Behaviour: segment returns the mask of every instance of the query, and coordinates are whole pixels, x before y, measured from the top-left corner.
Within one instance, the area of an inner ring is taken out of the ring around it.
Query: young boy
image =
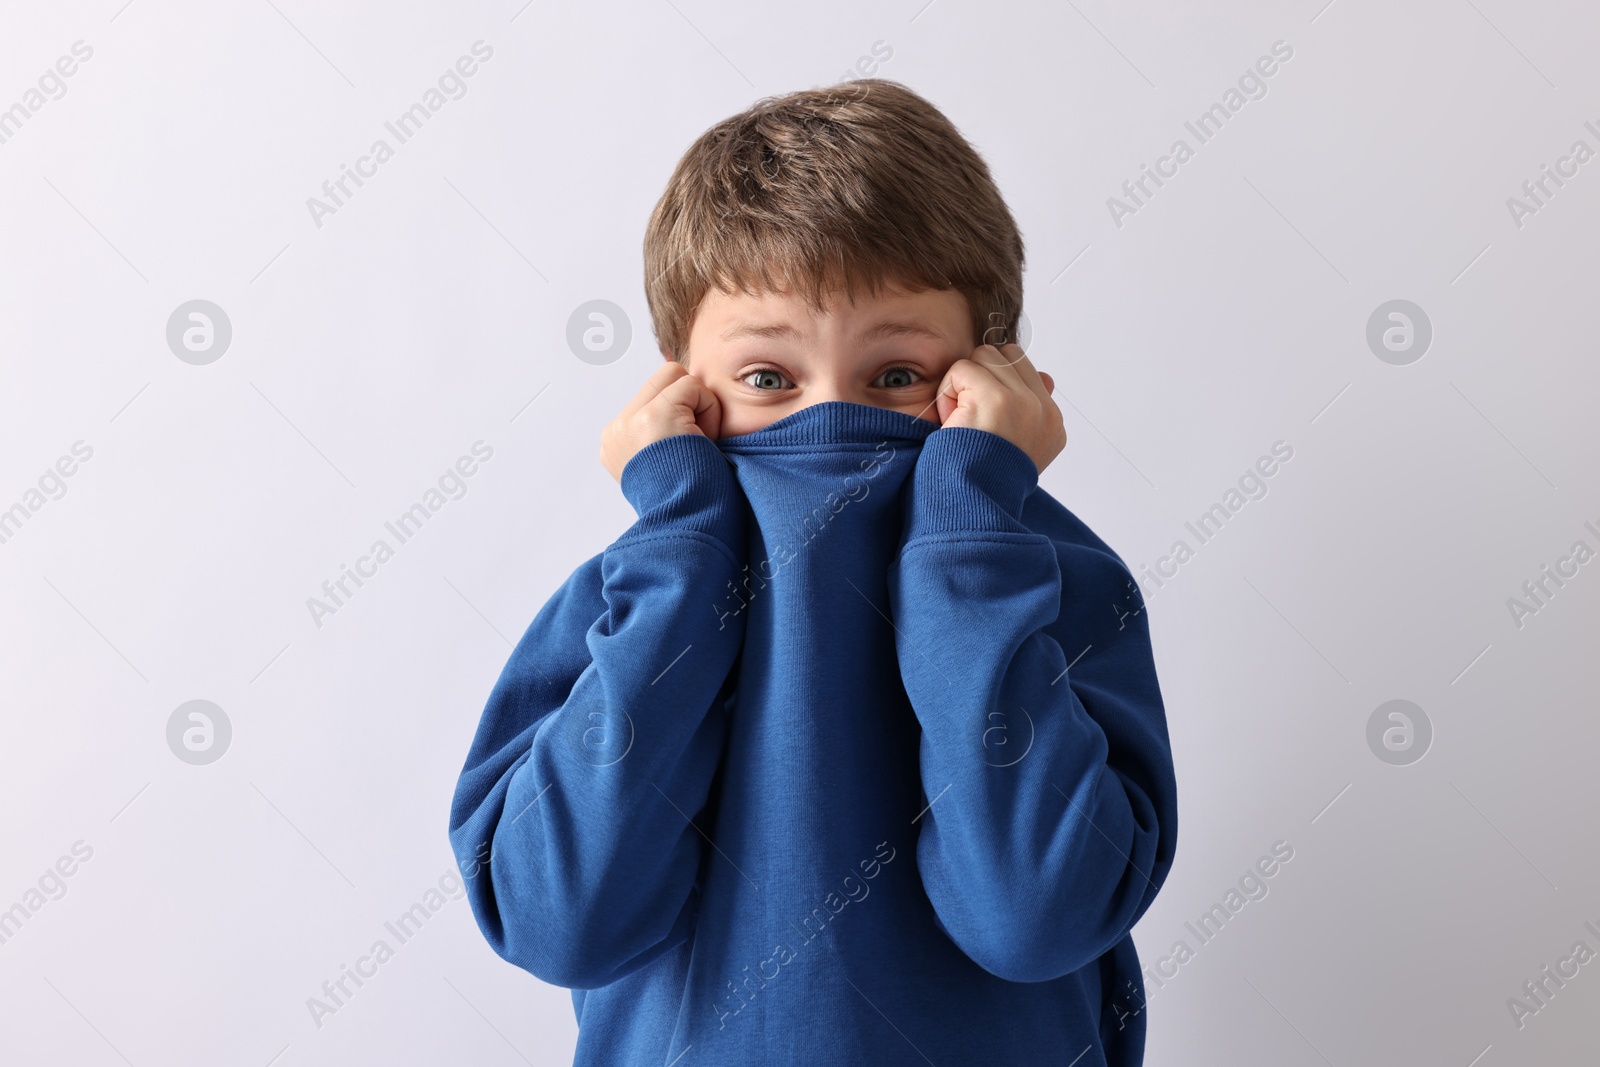
[[[1177,824],[1174,769],[1144,609],[1121,558],[1037,483],[1066,440],[1050,377],[1008,340],[1021,312],[1023,241],[983,161],[943,115],[902,84],[874,79],[767,99],[706,131],[680,160],[645,234],[646,292],[664,362],[602,435],[601,459],[639,515],[619,539],[580,566],[535,615],[491,692],[454,796],[449,831],[479,927],[501,957],[574,994],[580,1065],[1137,1065],[1144,1056],[1143,982],[1129,930],[1149,906],[1173,863]]]

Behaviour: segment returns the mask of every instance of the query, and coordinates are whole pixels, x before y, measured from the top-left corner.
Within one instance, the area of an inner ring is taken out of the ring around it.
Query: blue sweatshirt
[[[496,953],[546,982],[572,989],[578,1019],[577,1066],[700,1065],[1130,1067],[1144,1058],[1143,980],[1129,930],[1150,905],[1173,862],[1177,827],[1175,773],[1143,604],[1123,560],[1039,485],[1034,462],[1003,436],[852,402],[829,400],[732,438],[676,435],[641,448],[621,472],[621,489],[639,517],[614,543],[581,565],[535,615],[490,694],[454,795],[449,832],[477,922]]]

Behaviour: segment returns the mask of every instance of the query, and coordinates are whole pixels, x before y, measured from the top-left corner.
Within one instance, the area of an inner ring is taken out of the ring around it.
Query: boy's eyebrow
[[[857,335],[856,342],[864,343],[896,336],[921,336],[943,341],[944,336],[924,323],[914,319],[885,321],[868,328]],[[721,335],[722,341],[730,341],[742,337],[757,337],[769,339],[798,339],[800,335],[792,325],[786,322],[763,324],[751,322],[741,322],[735,324]]]

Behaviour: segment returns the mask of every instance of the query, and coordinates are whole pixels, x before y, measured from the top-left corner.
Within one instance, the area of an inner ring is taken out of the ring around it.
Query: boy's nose
[[[867,402],[865,397],[856,395],[857,391],[846,381],[835,380],[824,376],[814,376],[806,388],[806,403],[818,403],[830,400],[840,400],[861,403]]]

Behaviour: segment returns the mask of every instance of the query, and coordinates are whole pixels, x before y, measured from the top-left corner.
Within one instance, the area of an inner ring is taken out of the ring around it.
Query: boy
[[[768,99],[706,131],[683,156],[650,220],[645,240],[647,296],[665,362],[602,435],[601,458],[640,517],[615,543],[582,564],[537,613],[491,692],[454,796],[449,831],[478,924],[497,953],[545,981],[573,989],[579,1065],[1138,1065],[1144,1053],[1143,989],[1130,929],[1151,903],[1173,862],[1177,823],[1174,769],[1144,610],[1122,559],[1036,483],[1066,441],[1051,381],[1007,338],[1020,317],[1023,241],[983,161],[941,113],[901,84],[874,79]]]

